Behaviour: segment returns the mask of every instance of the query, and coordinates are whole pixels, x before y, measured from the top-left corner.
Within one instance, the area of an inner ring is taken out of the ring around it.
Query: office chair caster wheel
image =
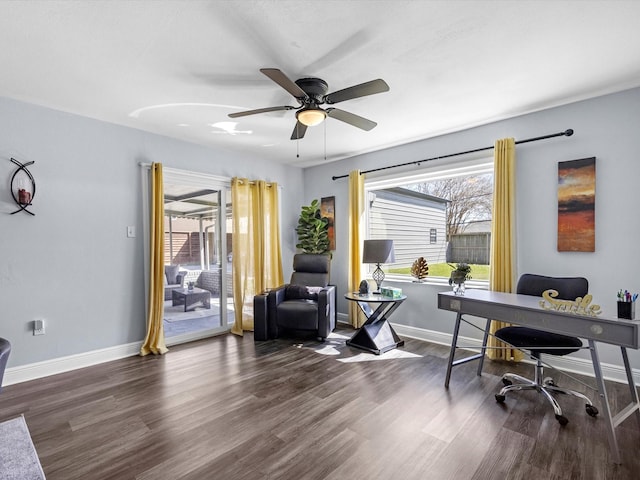
[[[549,377],[547,377],[543,380],[543,384],[549,386],[557,386],[553,378]]]
[[[593,417],[597,416],[599,412],[597,408],[595,406],[587,404],[586,406],[585,404],[586,411],[589,416]]]
[[[502,383],[506,386],[509,386],[513,384],[513,382],[512,381],[508,379],[503,377],[502,379]]]
[[[564,426],[569,422],[567,418],[562,415],[555,415],[556,418],[560,425]]]
[[[497,394],[495,394],[495,398],[498,403],[504,403],[505,399],[505,395]]]

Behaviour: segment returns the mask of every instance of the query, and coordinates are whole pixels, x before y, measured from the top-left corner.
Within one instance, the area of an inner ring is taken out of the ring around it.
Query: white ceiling
[[[108,1],[0,1],[0,95],[192,142],[302,166],[307,166],[367,152],[640,85],[640,1],[426,1],[288,0],[186,1],[150,0]],[[282,105],[298,106],[291,95],[258,71],[266,67],[279,68],[293,80],[310,76],[324,78],[331,92],[381,77],[391,86],[389,92],[343,102],[336,106],[379,123],[369,133],[334,119],[309,129],[301,142],[289,141],[295,122],[295,112],[287,111],[230,119],[229,112]]]

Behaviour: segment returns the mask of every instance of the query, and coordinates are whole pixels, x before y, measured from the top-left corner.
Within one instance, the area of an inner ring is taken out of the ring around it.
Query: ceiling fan
[[[327,94],[328,84],[320,78],[302,78],[295,81],[290,80],[281,70],[273,68],[264,68],[260,71],[292,95],[299,102],[299,107],[289,106],[277,106],[239,112],[229,114],[230,119],[250,115],[285,110],[296,110],[296,117],[297,121],[290,140],[300,139],[304,137],[308,126],[314,126],[320,124],[327,117],[333,118],[367,131],[373,129],[378,123],[352,113],[332,107],[322,109],[320,105],[327,104],[332,105],[343,101],[389,91],[389,87],[383,79],[377,79]]]

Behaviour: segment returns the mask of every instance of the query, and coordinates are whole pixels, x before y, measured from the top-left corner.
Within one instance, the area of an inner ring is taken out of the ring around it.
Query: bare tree
[[[449,200],[446,217],[448,239],[452,235],[463,233],[468,224],[473,222],[491,220],[493,184],[493,179],[491,174],[483,174],[464,177],[455,177],[407,186],[412,190]]]

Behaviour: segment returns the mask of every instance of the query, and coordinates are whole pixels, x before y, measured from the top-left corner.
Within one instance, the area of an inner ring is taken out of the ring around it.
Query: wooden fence
[[[201,261],[200,256],[200,236],[198,232],[173,232],[173,243],[169,243],[171,234],[165,231],[165,245],[164,252],[165,264],[184,265],[200,265]],[[214,241],[213,232],[207,232],[208,237],[209,259],[211,264],[218,263],[217,253],[214,249]],[[232,252],[232,233],[227,233],[227,256]],[[221,263],[226,263],[223,259]]]
[[[456,234],[451,236],[448,246],[447,253],[447,263],[460,263],[461,262],[473,264],[488,265],[490,260],[490,232],[484,232],[482,233]]]
[[[165,234],[165,264],[188,265],[200,265],[200,237],[198,232],[173,232],[172,252],[171,250],[170,235],[167,231]]]

